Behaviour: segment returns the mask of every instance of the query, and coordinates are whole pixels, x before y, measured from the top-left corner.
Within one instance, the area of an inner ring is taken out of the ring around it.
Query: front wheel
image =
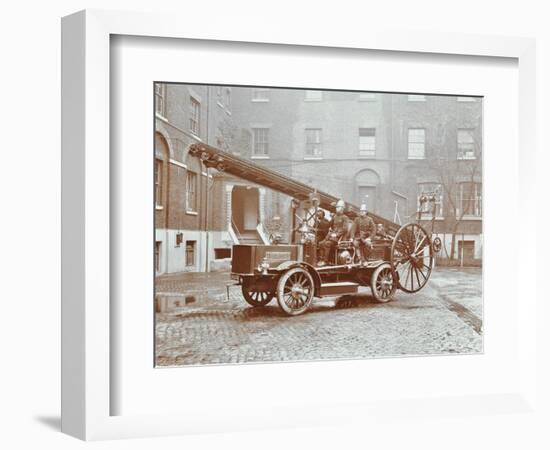
[[[284,273],[280,278],[277,285],[277,300],[280,307],[287,315],[293,316],[301,314],[307,310],[311,303],[314,295],[314,282],[312,277],[307,270],[300,267],[295,267]]]
[[[243,296],[247,303],[254,307],[260,307],[265,306],[274,298],[275,294],[269,291],[260,291],[256,290],[252,283],[248,283],[242,286],[242,290]]]

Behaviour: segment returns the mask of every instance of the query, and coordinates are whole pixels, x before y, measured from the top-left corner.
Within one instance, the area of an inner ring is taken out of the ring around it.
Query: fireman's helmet
[[[341,200],[338,200],[336,204],[336,208],[342,207],[340,208],[345,208],[345,204],[344,200],[340,199]]]
[[[362,205],[361,203],[360,210],[362,212],[367,212],[367,206],[364,202]]]

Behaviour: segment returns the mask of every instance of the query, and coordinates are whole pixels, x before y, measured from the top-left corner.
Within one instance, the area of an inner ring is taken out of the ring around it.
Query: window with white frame
[[[359,100],[362,101],[376,101],[377,97],[375,93],[363,92],[362,91],[359,95]]]
[[[475,150],[474,129],[457,129],[457,159],[476,159]]]
[[[164,117],[166,116],[166,104],[165,100],[166,94],[166,85],[161,83],[154,83],[155,93],[155,113],[161,116]]]
[[[426,96],[424,95],[419,95],[415,94],[413,95],[408,95],[408,101],[411,102],[425,102],[426,100]]]
[[[306,134],[306,146],[305,157],[322,157],[322,129],[314,128],[310,128],[305,130]]]
[[[435,212],[435,217],[443,217],[443,198],[444,198],[442,185],[439,183],[419,183],[417,186],[417,211],[421,212],[423,218],[432,219],[432,212]]]
[[[368,158],[374,158],[376,155],[376,128],[359,128],[359,157]]]
[[[318,90],[306,90],[305,93],[305,100],[308,101],[321,101],[322,99],[322,91]]]
[[[457,209],[456,213],[457,217],[482,217],[482,183],[470,182],[459,183],[457,187],[457,200],[456,198]]]
[[[425,129],[421,128],[410,128],[408,131],[408,159],[425,159]]]
[[[474,97],[462,96],[458,96],[457,98],[457,102],[476,102],[476,98]]]
[[[189,128],[192,133],[198,136],[200,132],[200,102],[191,96],[190,99],[190,117]]]
[[[252,154],[253,156],[266,157],[269,155],[269,128],[253,128],[253,149]]]
[[[261,102],[268,102],[269,100],[269,95],[270,89],[268,88],[254,88],[252,91],[252,101]]]
[[[162,206],[162,171],[163,165],[161,159],[155,158],[154,174],[155,196],[155,206]]]
[[[186,212],[197,212],[197,173],[188,170],[186,176]]]

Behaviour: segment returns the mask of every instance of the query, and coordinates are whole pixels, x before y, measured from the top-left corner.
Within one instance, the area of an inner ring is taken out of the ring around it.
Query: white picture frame
[[[155,436],[214,431],[228,431],[263,427],[260,414],[257,422],[237,424],[235,420],[217,421],[202,413],[191,418],[188,414],[112,415],[111,395],[116,386],[111,381],[110,366],[116,355],[112,353],[110,335],[114,333],[110,307],[111,284],[110,275],[110,180],[114,175],[110,171],[110,39],[113,35],[207,40],[371,50],[512,58],[518,61],[519,91],[519,165],[520,177],[517,192],[517,208],[524,218],[523,226],[534,229],[536,225],[534,188],[529,181],[529,174],[535,172],[535,44],[533,39],[432,33],[420,34],[386,32],[382,30],[328,36],[321,31],[305,34],[299,30],[275,31],[226,27],[206,29],[197,21],[188,21],[184,30],[178,18],[169,15],[87,10],[65,17],[62,23],[63,76],[62,93],[62,173],[62,431],[85,440]],[[435,407],[432,399],[411,401],[407,407],[411,415],[423,408],[436,408],[443,414],[492,414],[501,410],[504,403],[515,412],[533,411],[536,395],[536,353],[530,350],[536,347],[536,287],[532,286],[519,307],[517,326],[519,377],[515,391],[490,396],[474,395],[462,399],[442,398]],[[318,405],[304,405],[302,409],[277,405],[280,419],[273,420],[273,426],[304,425],[382,414],[391,416],[391,401],[373,403],[345,403],[332,405],[330,413],[312,414]],[[517,254],[519,260],[536,261],[535,243],[524,241]],[[526,266],[518,265],[518,276],[525,275]]]

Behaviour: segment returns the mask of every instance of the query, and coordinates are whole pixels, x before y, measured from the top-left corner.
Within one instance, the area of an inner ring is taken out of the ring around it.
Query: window
[[[200,102],[194,98],[190,96],[190,131],[194,134],[198,136],[200,131]]]
[[[321,101],[322,99],[322,91],[316,90],[306,90],[305,93],[305,100],[308,101]]]
[[[475,183],[467,182],[465,183],[459,183],[457,191],[457,202],[456,200],[457,208],[456,214],[458,218],[466,216],[475,217],[482,217],[482,188],[481,183]]]
[[[196,247],[196,241],[188,241],[186,242],[186,246],[185,253],[186,259],[185,263],[186,267],[190,267],[195,266],[195,257],[196,253],[195,249]]]
[[[359,100],[362,101],[376,101],[376,95],[375,93],[371,93],[363,92],[359,94]]]
[[[155,193],[155,206],[162,206],[162,160],[158,159],[155,159],[154,175]]]
[[[231,107],[231,91],[228,87],[225,91],[224,105],[227,110],[229,110]]]
[[[322,157],[322,129],[306,129],[306,148],[305,157]]]
[[[166,85],[159,83],[154,83],[155,93],[155,110],[156,114],[161,115],[159,116],[165,117],[166,113],[166,105],[165,101],[166,89]]]
[[[187,171],[186,180],[186,210],[189,212],[197,212],[197,174],[191,171]]]
[[[474,130],[472,129],[457,129],[457,159],[475,159],[476,157],[475,153]]]
[[[461,96],[457,97],[457,102],[476,102],[476,98],[474,97],[459,97]]]
[[[418,183],[417,202],[417,211],[421,211],[423,219],[431,219],[434,205],[435,203],[435,217],[443,217],[443,192],[442,185],[438,183]],[[426,201],[421,201],[422,197],[424,197]],[[429,200],[433,198],[435,202]]]
[[[426,100],[426,96],[424,95],[408,95],[408,101],[411,102],[425,102]]]
[[[269,100],[269,93],[270,89],[266,88],[254,88],[252,94],[252,101],[259,102],[268,102]]]
[[[269,128],[253,128],[253,150],[252,155],[254,156],[267,157],[269,150]]]
[[[375,128],[359,128],[359,157],[372,158],[376,157],[376,148],[375,144],[376,140],[375,132]]]
[[[155,268],[156,272],[160,272],[161,266],[160,268],[160,263],[161,257],[160,259],[161,249],[161,241],[156,241],[155,244]]]
[[[425,159],[425,129],[412,129],[412,128],[408,130],[408,159]]]

